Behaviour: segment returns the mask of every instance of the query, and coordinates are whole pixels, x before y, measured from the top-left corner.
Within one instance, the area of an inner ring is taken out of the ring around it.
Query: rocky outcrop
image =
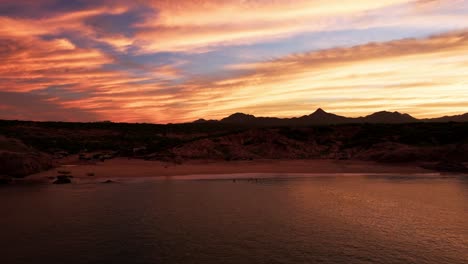
[[[3,174],[14,177],[22,177],[52,168],[53,166],[53,162],[49,155],[37,152],[26,153],[24,152],[18,152],[0,151],[0,168]]]
[[[354,124],[338,125],[343,117],[337,116],[318,109],[315,113],[298,119],[257,118],[248,115],[236,114],[222,121],[164,125],[142,124],[109,124],[41,123],[17,121],[0,123],[0,133],[23,140],[33,147],[26,146],[19,140],[0,138],[0,174],[22,176],[45,169],[53,165],[50,158],[42,152],[54,153],[57,158],[79,153],[80,161],[93,164],[99,160],[103,161],[117,156],[171,162],[177,164],[190,160],[225,160],[286,159],[316,159],[361,160],[400,163],[416,162],[421,163],[433,163],[445,160],[460,162],[468,162],[468,123],[414,123],[411,117],[398,113],[380,112],[369,117],[365,124]],[[321,120],[334,125],[308,126],[312,119]],[[278,123],[278,120],[298,121],[297,126],[290,123]],[[400,119],[403,124],[389,124],[391,118],[395,123]],[[373,124],[385,121],[381,118],[389,118],[384,124]],[[302,123],[297,119],[308,120]]]
[[[233,160],[268,159],[293,159],[318,158],[320,149],[314,140],[302,142],[289,138],[279,133],[275,128],[271,130],[252,130],[220,137],[197,140],[178,147],[171,150],[173,155],[185,159],[210,159]]]
[[[21,141],[4,137],[0,137],[0,170],[3,175],[14,177],[22,177],[45,170],[49,169],[54,166],[52,158],[48,155],[35,150],[24,145]]]

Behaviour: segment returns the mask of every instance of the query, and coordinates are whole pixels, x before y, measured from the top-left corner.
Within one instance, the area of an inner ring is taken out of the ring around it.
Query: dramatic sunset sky
[[[319,107],[339,115],[358,116],[382,110],[405,112],[421,118],[468,112],[468,0],[187,0],[0,0],[0,119],[87,121],[109,120],[123,122],[183,122],[203,118],[220,118],[235,112],[241,112],[262,116],[288,117],[309,114]]]

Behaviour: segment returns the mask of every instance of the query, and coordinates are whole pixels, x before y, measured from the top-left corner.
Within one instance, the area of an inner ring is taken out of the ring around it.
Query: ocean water
[[[126,180],[113,184],[95,184],[12,186],[0,188],[0,264],[35,263],[58,263],[63,264],[86,263],[344,263],[468,263],[468,177],[416,177],[401,175],[356,175],[352,176],[314,175],[314,177],[280,177],[235,181],[209,176],[202,179],[178,180],[170,178],[159,180],[150,179]]]

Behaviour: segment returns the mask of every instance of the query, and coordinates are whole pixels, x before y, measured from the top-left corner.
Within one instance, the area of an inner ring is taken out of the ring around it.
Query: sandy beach
[[[157,161],[150,161],[134,159],[117,158],[93,164],[86,164],[75,162],[71,162],[65,163],[61,166],[53,169],[29,176],[28,179],[35,180],[48,180],[57,175],[57,171],[69,171],[75,179],[86,180],[98,179],[96,180],[123,178],[166,177],[196,175],[225,175],[255,173],[314,174],[327,174],[388,173],[423,174],[433,172],[422,168],[414,164],[394,164],[390,165],[363,161],[314,160],[266,160],[244,161],[190,161],[180,164],[176,164]]]

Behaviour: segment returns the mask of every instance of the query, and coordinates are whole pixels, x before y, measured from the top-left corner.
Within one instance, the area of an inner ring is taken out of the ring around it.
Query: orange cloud
[[[0,92],[8,93],[41,94],[33,98],[57,109],[77,109],[96,114],[99,118],[120,121],[174,122],[189,121],[199,118],[219,118],[238,111],[243,111],[258,115],[294,116],[308,113],[319,106],[343,115],[360,115],[379,110],[396,110],[408,112],[420,117],[464,112],[468,110],[462,103],[468,100],[466,73],[468,69],[468,35],[466,28],[468,17],[462,12],[438,12],[437,10],[454,10],[454,4],[465,5],[467,0],[440,1],[374,0],[353,1],[349,0],[331,0],[219,1],[198,0],[165,1],[140,1],[130,4],[126,1],[107,1],[69,12],[54,12],[39,19],[0,15]],[[139,63],[126,58],[137,55],[153,55],[158,52],[179,52],[178,56],[220,49],[227,45],[262,43],[303,33],[376,28],[430,28],[438,26],[462,31],[421,39],[408,39],[293,54],[275,59],[253,63],[238,63],[219,69],[219,75],[206,76],[188,73],[181,69],[184,62],[180,58],[162,63]],[[126,15],[144,6],[146,10],[130,25],[130,32],[110,32],[89,23],[89,19],[104,15]],[[11,105],[1,104],[0,109],[10,111]],[[22,111],[18,116],[28,116]]]
[[[0,89],[4,91],[26,92],[43,88],[53,85],[64,85],[73,82],[78,82],[93,78],[96,74],[101,76],[107,74],[99,70],[104,63],[108,63],[112,61],[109,57],[95,50],[83,49],[77,48],[66,39],[57,39],[48,41],[30,38],[15,41],[5,40],[0,41],[5,44],[4,48],[0,50],[0,56],[3,60],[0,66],[0,74],[2,78]]]
[[[465,76],[468,71],[468,32],[461,32],[436,36],[425,39],[410,39],[380,43],[374,43],[348,48],[341,48],[294,55],[270,61],[233,67],[244,70],[242,74],[225,79],[211,80],[192,80],[176,93],[170,94],[114,97],[104,95],[98,98],[89,98],[86,102],[80,101],[72,106],[85,105],[106,109],[98,113],[111,117],[118,115],[128,121],[152,120],[163,122],[189,121],[200,117],[211,118],[220,118],[237,111],[242,111],[263,116],[296,116],[310,113],[313,108],[320,107],[344,115],[360,116],[374,111],[389,110],[408,112],[419,117],[427,117],[444,114],[454,114],[468,111],[468,107],[462,103],[468,100]],[[102,101],[101,105],[93,105],[93,101]],[[115,109],[115,105],[120,105],[119,109]]]
[[[468,106],[456,105],[452,102],[468,101],[466,76],[468,57],[468,32],[461,32],[422,39],[410,39],[380,43],[374,43],[348,48],[340,48],[289,56],[275,60],[245,65],[236,65],[231,68],[248,71],[238,76],[214,82],[212,91],[217,91],[216,87],[222,87],[222,93],[213,92],[214,98],[209,99],[208,109],[217,109],[216,114],[202,108],[190,116],[193,118],[203,116],[218,118],[234,111],[243,111],[262,115],[264,109],[271,105],[292,105],[297,115],[309,113],[314,107],[323,107],[331,111],[344,114],[360,115],[379,110],[395,110],[406,111],[421,117],[431,116],[435,113],[422,105],[426,103],[439,104],[438,110],[453,113],[468,112]],[[279,108],[275,116],[288,116]]]
[[[393,0],[374,1],[370,0],[358,1],[326,1],[322,0],[308,1],[271,1],[267,3],[263,1],[212,1],[202,0],[198,1],[152,1],[153,9],[158,10],[158,17],[149,16],[145,22],[138,25],[137,39],[143,52],[166,51],[204,52],[216,46],[247,44],[288,37],[306,32],[321,32],[341,30],[350,30],[383,27],[439,27],[442,23],[445,27],[462,28],[468,24],[468,19],[466,15],[453,13],[447,14],[440,14],[421,9],[422,6],[433,6],[433,2],[423,1]],[[453,8],[453,4],[465,2],[462,0],[438,2],[438,7]],[[386,14],[388,8],[395,8],[402,5],[407,5],[418,8],[412,10],[403,8],[393,10],[393,17]]]

